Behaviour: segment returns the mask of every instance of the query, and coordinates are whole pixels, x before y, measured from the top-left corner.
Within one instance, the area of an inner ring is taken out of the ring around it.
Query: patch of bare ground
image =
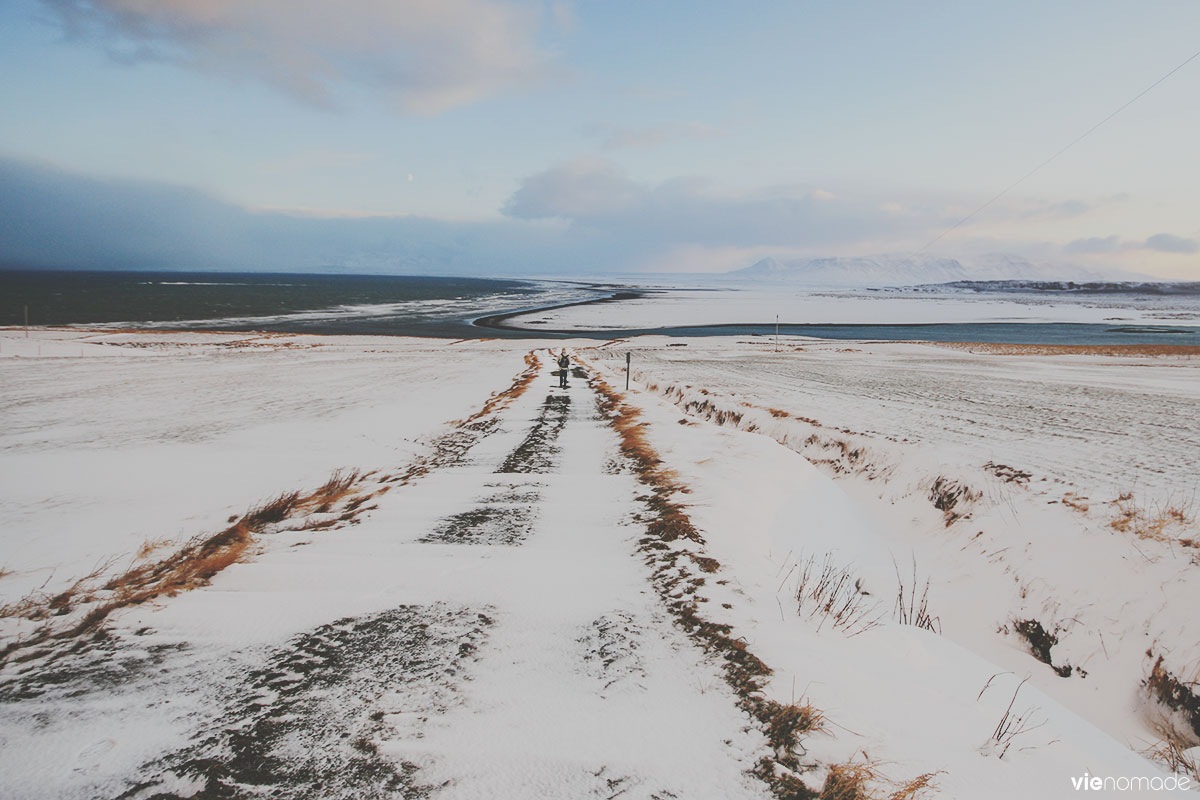
[[[514,503],[510,502],[484,502],[466,511],[455,514],[443,520],[427,535],[417,541],[424,543],[495,545],[518,545],[524,542],[532,532],[537,518],[535,501]]]
[[[942,512],[946,528],[950,526],[960,519],[969,517],[971,507],[983,497],[983,493],[955,479],[939,476],[930,487],[929,498],[935,508]]]
[[[1004,626],[1000,629],[1002,633],[1007,631],[1009,627],[1018,636],[1025,641],[1033,657],[1050,667],[1058,675],[1063,678],[1070,677],[1073,673],[1080,677],[1086,677],[1086,671],[1068,664],[1054,665],[1052,655],[1052,648],[1058,645],[1062,628],[1052,624],[1050,631],[1046,629],[1041,622],[1035,619],[1013,619],[1008,626]]]
[[[296,800],[318,797],[429,797],[437,788],[420,782],[416,764],[382,754],[380,746],[400,736],[419,736],[424,719],[443,713],[456,702],[458,688],[493,622],[487,611],[435,605],[400,607],[364,617],[342,619],[300,635],[268,656],[265,665],[244,675],[239,684],[213,700],[219,710],[192,743],[142,767],[117,800],[152,796],[166,800],[186,797],[263,797]]]
[[[593,621],[576,641],[581,646],[583,660],[591,677],[601,684],[603,693],[613,689],[622,690],[640,691],[645,689],[639,682],[647,674],[639,652],[639,642],[646,633],[631,613],[618,610],[602,616]]]
[[[1038,345],[970,342],[963,343],[949,342],[922,342],[920,343],[978,354],[999,355],[1093,355],[1118,357],[1123,356],[1149,356],[1153,357],[1172,356],[1193,357],[1200,356],[1200,346],[1192,345],[1152,344],[1080,345],[1056,344],[1042,344]]]
[[[996,464],[993,460],[984,464],[984,469],[990,472],[1002,481],[1015,484],[1022,487],[1027,487],[1033,473],[1004,464]]]
[[[700,593],[710,575],[720,572],[720,564],[704,553],[705,541],[677,497],[690,491],[664,463],[649,442],[639,410],[623,401],[623,396],[592,372],[589,383],[596,393],[599,413],[617,431],[622,456],[648,493],[639,498],[646,512],[636,518],[645,525],[646,534],[638,542],[638,548],[652,573],[652,585],[676,625],[719,663],[723,678],[735,694],[738,706],[753,719],[770,744],[771,755],[761,757],[751,772],[764,783],[776,797],[794,800],[839,796],[820,794],[806,786],[801,776],[808,770],[801,762],[803,736],[828,730],[823,714],[807,702],[784,704],[764,696],[764,688],[773,671],[751,651],[747,641],[735,635],[731,625],[712,621],[701,611],[708,599]]]
[[[1178,724],[1169,727],[1175,729],[1175,737],[1190,740],[1189,746],[1200,743],[1200,679],[1189,680],[1173,673],[1167,668],[1162,655],[1155,656],[1153,650],[1147,650],[1146,656],[1155,661],[1143,685],[1150,698],[1165,709]],[[1193,676],[1200,676],[1200,663],[1190,669]]]
[[[310,492],[284,492],[241,515],[230,517],[228,527],[215,534],[196,536],[166,558],[133,566],[116,576],[104,578],[112,562],[107,562],[54,596],[37,592],[0,608],[0,617],[16,617],[41,624],[29,634],[13,637],[0,648],[0,668],[28,663],[41,670],[49,661],[88,650],[88,641],[103,641],[103,624],[114,611],[206,585],[219,572],[245,557],[256,536],[272,530],[323,530],[356,523],[360,515],[377,507],[368,502],[395,487],[406,485],[430,472],[433,468],[460,461],[468,450],[494,428],[494,414],[522,395],[538,373],[540,362],[532,351],[525,357],[526,367],[507,388],[492,395],[481,409],[432,442],[432,453],[395,474],[336,470],[325,484]],[[24,669],[4,683],[27,681],[36,669]],[[146,543],[135,560],[145,560],[152,549]]]
[[[496,472],[501,473],[546,473],[551,471],[559,456],[557,441],[568,419],[570,408],[570,396],[563,394],[548,394],[544,401],[538,417],[524,439],[506,458]]]

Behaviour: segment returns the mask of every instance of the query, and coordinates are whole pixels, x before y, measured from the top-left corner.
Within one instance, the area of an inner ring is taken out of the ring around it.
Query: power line
[[[928,242],[916,252],[922,253],[945,236],[958,228],[987,208],[1056,159],[1166,80],[1192,61],[1200,57],[1200,49],[1189,57],[1086,131],[980,206]]]

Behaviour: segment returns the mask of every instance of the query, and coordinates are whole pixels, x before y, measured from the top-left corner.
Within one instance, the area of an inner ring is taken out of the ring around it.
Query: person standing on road
[[[564,347],[558,359],[559,375],[560,379],[559,388],[568,388],[567,377],[570,364],[570,359]]]

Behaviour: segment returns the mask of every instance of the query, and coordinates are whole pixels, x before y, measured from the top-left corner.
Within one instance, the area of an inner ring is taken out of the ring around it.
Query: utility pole
[[[626,391],[628,391],[630,387],[631,354],[631,351],[627,351],[626,356],[626,364],[627,368],[626,373]]]

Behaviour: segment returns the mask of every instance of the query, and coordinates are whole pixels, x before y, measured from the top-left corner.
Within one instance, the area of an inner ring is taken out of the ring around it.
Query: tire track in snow
[[[508,455],[496,471],[497,479],[484,485],[485,493],[470,509],[456,513],[441,521],[433,531],[418,541],[433,543],[492,544],[521,544],[532,532],[537,518],[536,505],[542,499],[538,490],[545,484],[534,481],[524,481],[508,477],[515,474],[545,474],[553,469],[560,455],[557,440],[566,423],[570,409],[570,395],[547,394],[538,416],[526,436]]]
[[[702,796],[762,798],[769,794],[751,772],[769,747],[721,680],[719,668],[676,627],[650,587],[650,572],[636,550],[645,528],[635,519],[641,488],[630,470],[613,468],[620,460],[617,437],[600,414],[593,390],[577,383],[567,390],[551,389],[542,401],[522,401],[499,425],[516,444],[497,459],[496,472],[485,472],[483,458],[455,473],[460,481],[474,484],[472,508],[443,515],[413,545],[446,555],[461,583],[443,587],[446,602],[486,601],[495,622],[480,650],[461,703],[431,722],[418,741],[399,735],[380,746],[406,762],[421,765],[417,774],[443,798],[616,797],[647,800]],[[512,430],[511,422],[524,413],[529,422],[523,433]]]
[[[315,537],[301,549],[279,546],[238,570],[216,590],[192,593],[192,620],[237,607],[245,616],[281,585],[300,602],[333,590],[351,597],[352,608],[379,593],[378,609],[335,617],[276,645],[206,653],[207,666],[188,666],[196,648],[174,659],[174,674],[129,692],[131,707],[175,694],[188,696],[191,715],[161,714],[191,738],[131,770],[125,780],[98,779],[88,797],[429,797],[446,798],[615,797],[646,800],[704,796],[766,798],[766,787],[749,773],[770,748],[722,682],[718,667],[675,626],[650,587],[650,573],[636,551],[645,528],[633,519],[641,489],[629,470],[612,470],[617,438],[596,410],[590,390],[578,385],[539,397],[533,393],[472,419],[441,439],[410,482],[380,498],[381,508],[353,529]],[[441,524],[474,507],[524,509],[524,519],[493,519],[474,528],[469,547],[432,537]],[[169,603],[146,614],[170,636],[187,636],[188,616],[172,620]],[[535,378],[550,381],[546,367]]]
[[[416,765],[381,755],[376,742],[384,730],[404,729],[416,736],[429,717],[443,712],[456,701],[458,677],[486,634],[492,619],[477,610],[438,606],[404,606],[365,617],[339,620],[298,636],[269,656],[263,667],[251,671],[221,699],[222,709],[195,743],[157,760],[118,799],[149,798],[177,800],[188,797],[265,797],[300,800],[321,797],[428,797],[436,788],[421,783]]]

